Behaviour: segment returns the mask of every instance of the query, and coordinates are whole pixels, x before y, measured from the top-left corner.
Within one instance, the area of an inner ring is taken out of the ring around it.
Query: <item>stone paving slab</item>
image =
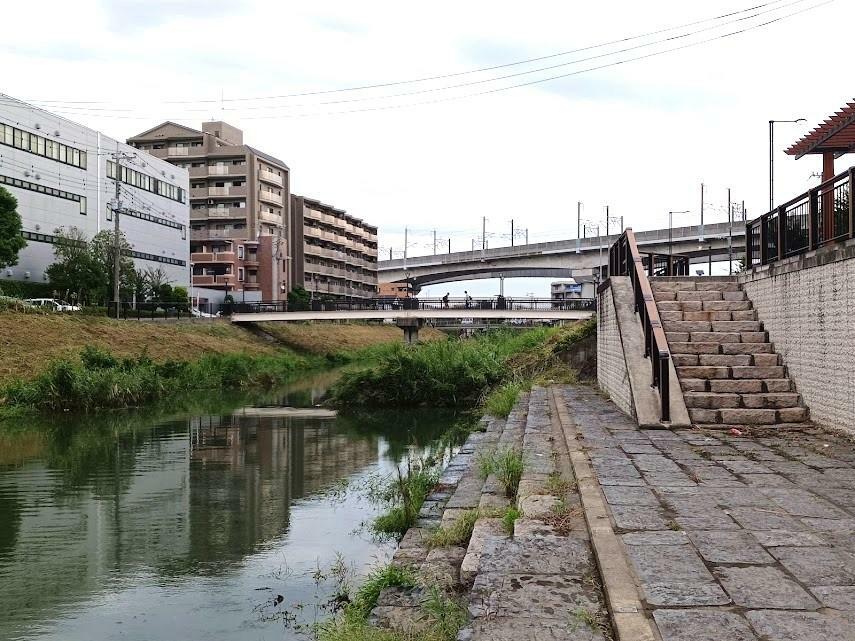
[[[563,622],[551,620],[521,619],[502,617],[495,617],[486,619],[476,619],[470,628],[462,632],[458,637],[458,641],[475,641],[479,640],[500,641],[520,641],[526,639],[540,641],[606,641],[600,630],[594,630],[584,623],[576,618]]]
[[[561,392],[568,414],[572,416],[606,500],[612,522],[623,530],[621,539],[663,641],[810,641],[855,640],[855,444],[842,437],[817,430],[736,437],[724,433],[685,429],[670,431],[642,430],[593,390],[566,386]],[[664,518],[668,527],[648,529],[657,518]]]

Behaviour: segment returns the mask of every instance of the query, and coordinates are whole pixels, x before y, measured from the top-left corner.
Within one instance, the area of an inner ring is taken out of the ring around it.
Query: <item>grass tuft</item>
[[[516,497],[521,477],[525,467],[522,453],[511,448],[507,448],[479,456],[478,464],[481,477],[485,479],[493,473],[505,490],[506,497],[511,498]]]

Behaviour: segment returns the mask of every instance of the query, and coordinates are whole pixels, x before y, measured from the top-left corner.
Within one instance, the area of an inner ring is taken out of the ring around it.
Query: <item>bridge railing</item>
[[[290,305],[284,301],[236,303],[231,307],[237,313],[289,312],[300,311],[383,311],[414,310],[450,310],[460,312],[463,316],[467,311],[482,310],[517,311],[545,310],[562,311],[592,311],[596,309],[596,299],[585,298],[560,300],[550,298],[516,297],[500,297],[487,298],[424,298],[416,297],[406,298],[384,297],[365,299],[316,300],[308,301],[304,304]]]
[[[634,310],[639,316],[644,332],[644,356],[651,361],[653,386],[657,388],[660,395],[661,419],[664,423],[670,421],[670,353],[648,277],[656,271],[657,260],[663,257],[656,255],[649,255],[647,265],[638,249],[633,231],[628,228],[610,248],[609,261],[609,272],[611,276],[628,276],[632,285],[634,300]],[[676,269],[675,256],[664,256],[667,275],[682,275],[673,273]],[[685,259],[686,275],[688,272],[688,260]]]
[[[799,195],[746,225],[746,267],[763,265],[813,250],[826,245],[855,237],[855,215],[852,196],[855,179],[855,166]]]

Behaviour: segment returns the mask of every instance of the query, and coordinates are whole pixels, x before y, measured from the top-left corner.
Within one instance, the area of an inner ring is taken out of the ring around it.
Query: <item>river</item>
[[[325,596],[310,574],[318,567],[328,568],[340,554],[357,576],[391,556],[392,545],[375,541],[361,526],[380,510],[360,492],[340,490],[346,484],[358,486],[375,475],[392,472],[410,450],[434,447],[455,418],[434,412],[400,412],[357,419],[331,416],[316,407],[334,374],[321,373],[264,396],[225,396],[198,401],[192,410],[114,413],[92,417],[59,417],[46,426],[20,426],[0,437],[0,640],[55,641],[129,640],[134,641],[265,641],[302,638],[278,621],[263,620],[256,608],[282,595],[282,609],[296,603],[313,604]],[[304,619],[315,617],[311,606],[300,613]]]

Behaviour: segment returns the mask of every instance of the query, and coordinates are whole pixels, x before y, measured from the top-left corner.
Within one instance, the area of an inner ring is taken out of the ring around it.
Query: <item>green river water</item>
[[[272,395],[228,397],[216,392],[187,411],[133,412],[49,419],[41,426],[7,426],[0,456],[0,640],[31,641],[263,641],[301,638],[277,621],[264,621],[255,608],[282,594],[284,605],[316,602],[325,596],[310,575],[315,567],[329,567],[339,553],[358,575],[389,558],[393,545],[375,542],[361,525],[379,511],[359,492],[340,492],[343,483],[359,484],[377,474],[392,472],[412,448],[431,448],[456,418],[433,411],[388,413],[359,419],[323,416],[316,408],[334,374],[323,373],[297,381]],[[300,615],[308,620],[316,615],[308,607]]]

